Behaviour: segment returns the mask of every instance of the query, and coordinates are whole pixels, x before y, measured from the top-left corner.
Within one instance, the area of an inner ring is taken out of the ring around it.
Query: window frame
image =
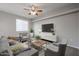
[[[16,19],[16,32],[25,32],[29,31],[29,24],[28,20],[20,19]],[[17,27],[19,27],[17,24],[17,22],[18,20],[22,21],[25,22],[23,21],[27,22],[28,25],[25,26],[27,26],[27,30],[24,29],[23,31],[22,29],[18,30]]]

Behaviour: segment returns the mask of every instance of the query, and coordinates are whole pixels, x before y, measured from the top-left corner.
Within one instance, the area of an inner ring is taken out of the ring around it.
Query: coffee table
[[[36,49],[38,50],[39,54],[39,55],[43,52],[42,56],[43,54],[44,56],[44,52],[46,47],[43,46],[47,44],[47,41],[41,40],[35,40],[33,41],[32,42],[32,46]]]

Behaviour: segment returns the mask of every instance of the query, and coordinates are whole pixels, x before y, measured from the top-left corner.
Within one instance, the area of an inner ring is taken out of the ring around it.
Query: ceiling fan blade
[[[42,12],[37,12],[36,14],[37,16],[41,16],[42,14]]]
[[[37,10],[37,12],[43,12],[43,10]]]
[[[31,15],[31,13],[27,13],[30,15]]]

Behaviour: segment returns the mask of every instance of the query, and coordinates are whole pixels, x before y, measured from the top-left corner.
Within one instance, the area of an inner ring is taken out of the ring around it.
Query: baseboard
[[[79,47],[70,45],[66,45],[69,47],[76,48],[74,49],[79,49]]]

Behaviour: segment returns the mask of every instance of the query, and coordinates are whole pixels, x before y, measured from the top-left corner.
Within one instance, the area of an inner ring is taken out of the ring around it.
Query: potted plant
[[[33,33],[34,32],[33,29],[30,29],[30,33]]]
[[[40,39],[42,38],[38,35],[34,37],[39,40]]]
[[[30,36],[33,37],[34,36],[34,32],[33,29],[30,29]]]

